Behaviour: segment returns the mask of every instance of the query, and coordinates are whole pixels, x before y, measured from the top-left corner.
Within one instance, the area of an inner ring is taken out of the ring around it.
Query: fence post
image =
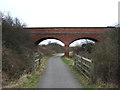
[[[91,71],[90,69],[91,73],[91,83],[94,84],[95,82],[95,72],[94,71],[95,69],[93,59],[91,62]]]
[[[88,59],[84,57],[77,55],[75,55],[75,65],[80,72],[88,79],[89,79],[90,83],[95,83],[96,78],[95,75],[95,69],[94,65],[93,60]]]
[[[82,66],[83,62],[82,64],[83,60],[81,56],[80,60],[81,58],[81,67],[80,68],[82,72],[82,68],[83,64]]]
[[[74,64],[76,67],[77,60],[76,59],[76,55],[74,55]]]

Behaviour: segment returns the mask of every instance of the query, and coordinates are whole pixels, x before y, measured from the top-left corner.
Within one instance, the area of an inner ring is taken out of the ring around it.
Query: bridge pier
[[[66,45],[65,43],[65,56],[69,57],[69,44]]]

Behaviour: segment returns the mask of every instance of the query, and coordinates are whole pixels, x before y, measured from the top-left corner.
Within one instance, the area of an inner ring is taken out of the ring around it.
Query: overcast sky
[[[29,27],[103,27],[116,25],[118,22],[118,1],[120,0],[0,0],[0,11],[5,12],[10,12],[12,17],[18,17],[21,21],[25,22],[28,26]]]
[[[5,12],[3,13],[10,12],[12,17],[16,17],[22,21],[22,22],[26,23],[28,27],[102,27],[113,26],[118,24],[118,4],[119,0],[0,0],[0,11]],[[75,42],[75,44],[73,44],[73,46],[81,42],[80,40],[79,42]],[[48,42],[50,41],[44,41],[43,44]],[[55,42],[55,40],[51,40],[54,42]],[[64,45],[62,44],[58,42],[59,44]]]
[[[70,47],[79,46],[83,44],[84,43],[86,43],[86,40],[88,41],[87,42],[94,43],[95,43],[95,42],[87,39],[80,39],[81,40],[77,40],[70,44]],[[63,46],[64,46],[64,42],[63,44],[61,41],[53,39],[49,39],[45,40],[39,43],[39,45],[46,45],[50,43],[50,42],[59,44]]]

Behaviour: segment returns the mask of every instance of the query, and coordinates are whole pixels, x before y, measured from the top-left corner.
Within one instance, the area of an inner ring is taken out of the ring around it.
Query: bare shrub
[[[23,30],[24,24],[21,23],[19,19],[15,18],[14,20],[9,14],[7,15],[2,14],[3,18],[2,23],[2,43],[3,41],[2,46],[3,47],[2,54],[2,70],[4,75],[2,76],[6,75],[8,80],[7,81],[5,77],[3,77],[3,84],[7,84],[5,83],[12,81],[10,80],[18,79],[23,73],[27,73],[31,72],[32,68],[33,60],[33,55],[32,51],[33,47],[31,46],[33,46],[31,42],[31,37],[28,31],[27,30]]]
[[[96,44],[93,51],[92,55],[93,61],[94,59],[95,70],[95,74],[96,78],[100,78],[103,82],[108,83],[113,83],[118,84],[118,71],[119,73],[118,68],[118,47],[120,43],[118,41],[118,29],[108,29],[108,31],[107,29],[105,33],[104,33],[102,41]]]

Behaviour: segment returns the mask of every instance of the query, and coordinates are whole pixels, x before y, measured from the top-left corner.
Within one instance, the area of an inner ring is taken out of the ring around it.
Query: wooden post
[[[82,71],[83,71],[82,68],[83,65],[82,64],[83,60],[81,56],[80,61],[81,65],[80,63],[81,67],[80,68],[81,70]]]
[[[96,81],[95,76],[95,69],[94,64],[92,59],[91,66],[91,71],[90,69],[91,77],[91,82],[93,85]]]
[[[74,55],[74,63],[75,67],[76,65],[77,61],[76,63],[77,59],[76,61],[76,55]]]

